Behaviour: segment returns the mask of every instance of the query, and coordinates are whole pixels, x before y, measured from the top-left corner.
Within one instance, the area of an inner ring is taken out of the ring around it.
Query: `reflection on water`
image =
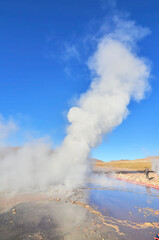
[[[20,194],[12,196],[1,194],[0,201],[1,210],[0,219],[0,239],[5,240],[26,240],[30,239],[39,240],[68,239],[76,240],[88,239],[123,240],[127,239],[136,240],[142,239],[147,240],[152,239],[158,233],[159,209],[158,211],[159,191],[141,186],[123,182],[105,177],[105,175],[97,175],[92,177],[88,185],[72,192],[68,192],[59,196],[53,194],[49,196],[45,194]]]
[[[120,229],[130,236],[126,239],[136,239],[134,240],[141,239],[151,239],[156,233],[157,229],[159,226],[158,222],[159,220],[159,214],[154,213],[158,213],[159,203],[159,191],[154,189],[149,189],[145,187],[124,182],[124,183],[118,180],[110,180],[109,178],[108,182],[112,181],[111,188],[107,185],[101,188],[101,186],[95,183],[89,185],[90,193],[90,204],[94,204],[104,215],[112,217],[116,219],[120,219],[124,222],[122,223],[129,222],[133,223],[132,226],[129,225],[130,228],[125,229],[125,224],[121,224]],[[142,231],[138,230],[132,231],[136,228],[141,228]],[[140,210],[147,208],[147,212]],[[136,227],[134,227],[134,223],[136,223]],[[153,214],[151,214],[153,209]],[[106,176],[105,179],[106,182]]]

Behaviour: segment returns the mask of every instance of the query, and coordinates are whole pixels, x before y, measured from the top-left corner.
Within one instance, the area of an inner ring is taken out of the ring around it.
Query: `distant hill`
[[[95,165],[95,167],[102,168],[119,169],[123,169],[140,170],[144,170],[147,166],[151,171],[152,167],[152,160],[155,161],[159,161],[159,156],[150,156],[148,157],[139,159],[131,160],[113,160],[109,162],[105,162],[100,160],[96,160]]]

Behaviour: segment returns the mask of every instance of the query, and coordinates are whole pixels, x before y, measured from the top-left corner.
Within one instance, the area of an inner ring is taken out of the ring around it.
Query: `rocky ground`
[[[88,205],[83,198],[83,192],[79,191],[70,195],[70,197],[56,198],[48,198],[43,196],[33,195],[18,195],[9,197],[5,194],[3,198],[1,193],[0,203],[3,207],[0,213],[0,239],[3,240],[79,240],[77,239],[84,240],[90,239],[97,240],[108,240],[110,239],[119,240],[120,234],[118,226],[116,226],[116,223],[112,224],[112,220],[105,220],[103,215]]]
[[[125,172],[117,173],[115,173],[115,178],[118,178],[122,180],[126,180],[131,181],[135,183],[135,182],[147,185],[151,185],[155,187],[159,187],[159,175],[157,173],[151,172],[149,174],[149,179],[147,179],[144,172],[143,173],[137,172],[128,172],[128,174],[125,170]]]
[[[101,171],[107,173],[108,177],[110,174],[114,175],[112,176],[121,180],[129,181],[134,183],[143,184],[145,185],[159,188],[159,173],[158,175],[155,171],[154,172],[156,163],[158,164],[159,160],[159,156],[155,156],[157,157],[149,157],[141,159],[129,160],[121,160],[115,161],[105,162],[95,159],[94,170],[99,172]],[[149,173],[149,179],[146,178],[145,172],[145,168],[148,168],[150,172]]]

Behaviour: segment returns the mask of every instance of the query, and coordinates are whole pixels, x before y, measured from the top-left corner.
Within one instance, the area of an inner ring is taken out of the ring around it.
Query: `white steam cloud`
[[[152,170],[156,172],[158,175],[159,173],[159,158],[157,157],[151,157],[151,161],[152,167],[151,165]]]
[[[5,120],[0,114],[0,145],[4,145],[3,144],[5,140],[9,135],[17,130],[17,126],[16,125],[13,121],[12,119],[11,119],[7,121],[5,121]]]
[[[87,92],[81,96],[76,107],[72,107],[68,113],[68,119],[70,123],[67,129],[67,135],[62,144],[59,148],[52,152],[47,144],[39,143],[29,144],[11,154],[7,154],[1,161],[0,176],[0,190],[29,190],[33,189],[40,190],[50,187],[62,185],[66,187],[76,187],[83,183],[84,179],[89,163],[90,151],[100,143],[103,135],[107,133],[120,124],[128,116],[128,105],[131,99],[139,101],[144,97],[145,92],[149,89],[148,80],[150,73],[149,67],[147,63],[144,59],[137,56],[134,51],[136,41],[147,34],[147,29],[135,26],[134,22],[124,22],[116,18],[116,28],[113,32],[106,35],[99,41],[96,52],[89,60],[89,67],[94,77]]]

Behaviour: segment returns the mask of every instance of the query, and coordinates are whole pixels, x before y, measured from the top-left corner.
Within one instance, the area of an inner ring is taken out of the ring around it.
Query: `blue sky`
[[[0,101],[0,113],[4,118],[4,122],[12,118],[19,127],[19,131],[8,140],[10,144],[17,145],[21,145],[31,137],[29,136],[37,137],[50,136],[55,146],[61,143],[66,133],[67,120],[66,115],[70,107],[74,105],[79,96],[88,89],[91,81],[91,76],[86,63],[95,50],[97,45],[97,40],[104,32],[104,26],[108,26],[111,22],[111,18],[115,15],[124,15],[129,19],[144,27],[148,27],[151,33],[138,44],[138,52],[139,55],[149,59],[151,66],[151,80],[150,78],[151,91],[147,93],[146,98],[139,103],[131,102],[129,107],[130,113],[127,119],[111,133],[106,136],[100,146],[92,151],[92,156],[106,161],[118,159],[131,159],[143,157],[150,155],[159,155],[159,146],[158,142],[159,130],[158,124],[159,116],[159,73],[158,69],[159,63],[158,45],[159,41],[159,2],[155,0],[135,0],[131,1],[123,0],[114,1],[108,0],[41,0],[29,1],[19,0],[2,0],[0,3],[0,27],[1,31],[0,44],[0,51],[1,55],[0,62],[1,69],[0,74],[0,84],[1,88]]]

